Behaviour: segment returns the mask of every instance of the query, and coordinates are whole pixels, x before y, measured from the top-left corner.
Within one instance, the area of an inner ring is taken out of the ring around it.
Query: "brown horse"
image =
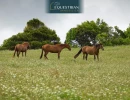
[[[85,53],[86,55],[86,59],[87,61],[88,54],[93,55],[94,55],[94,61],[96,59],[96,55],[99,62],[99,49],[105,50],[104,49],[102,44],[97,44],[93,46],[86,46],[82,47],[79,51],[74,57],[76,59],[82,51],[83,53],[83,60],[85,57]]]
[[[17,52],[17,57],[19,57],[20,53],[21,52],[22,52],[22,56],[23,56],[23,52],[25,52],[25,57],[26,55],[27,49],[31,48],[30,47],[30,44],[27,42],[23,42],[22,44],[18,44],[16,45],[14,51],[15,49],[13,57],[15,57],[15,53]]]
[[[49,52],[54,53],[58,53],[58,59],[60,59],[60,51],[61,53],[62,49],[67,48],[70,50],[71,50],[70,46],[67,44],[58,44],[54,45],[46,44],[42,46],[42,52],[40,58],[41,59],[43,55],[43,50],[45,52],[44,57],[45,59],[49,59],[47,57],[47,55]]]

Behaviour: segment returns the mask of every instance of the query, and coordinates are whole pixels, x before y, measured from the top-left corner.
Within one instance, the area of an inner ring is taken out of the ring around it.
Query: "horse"
[[[88,53],[90,55],[94,55],[94,60],[96,60],[96,55],[99,62],[99,49],[100,49],[104,50],[103,46],[100,42],[100,44],[97,44],[93,46],[86,46],[82,47],[79,51],[74,57],[76,59],[82,51],[83,53],[83,59],[87,58],[86,59],[87,61]],[[86,53],[86,58],[85,56]]]
[[[60,55],[61,51],[65,48],[69,48],[67,49],[71,51],[71,49],[69,45],[67,44],[56,44],[54,45],[46,44],[42,46],[42,50],[40,58],[41,59],[43,55],[43,50],[45,53],[44,52],[44,57],[46,60],[47,58],[48,60],[47,55],[49,52],[52,53],[58,53],[58,59],[60,59]]]
[[[25,58],[26,56],[27,49],[31,48],[30,47],[30,44],[27,42],[23,42],[22,44],[18,44],[15,46],[14,53],[13,57],[15,57],[15,53],[17,52],[17,57],[19,57],[20,53],[21,52],[22,52],[22,56],[23,56],[23,52],[25,52]]]

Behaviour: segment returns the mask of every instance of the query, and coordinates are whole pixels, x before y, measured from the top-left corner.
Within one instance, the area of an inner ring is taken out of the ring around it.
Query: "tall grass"
[[[88,61],[82,59],[82,54],[74,61],[73,56],[78,52],[79,48],[72,48],[72,52],[65,49],[61,52],[61,58],[59,61],[56,54],[49,53],[48,56],[49,60],[45,60],[44,58],[40,59],[41,50],[28,50],[27,57],[21,57],[23,56],[13,58],[13,51],[0,51],[0,100],[129,100],[130,98],[130,46],[117,46],[113,47],[104,47],[106,51],[100,51],[99,57],[100,57],[99,61],[94,61],[92,56],[88,55]]]

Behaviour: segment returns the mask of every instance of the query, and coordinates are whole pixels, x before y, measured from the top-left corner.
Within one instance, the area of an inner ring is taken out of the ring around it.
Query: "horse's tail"
[[[74,57],[76,59],[82,51],[82,47],[79,51]]]
[[[43,55],[43,48],[41,54],[40,59],[41,59]]]

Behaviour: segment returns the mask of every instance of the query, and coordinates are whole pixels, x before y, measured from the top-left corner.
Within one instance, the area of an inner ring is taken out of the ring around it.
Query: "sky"
[[[19,33],[19,32],[23,32],[23,30],[25,27],[27,22],[32,19],[34,18],[38,18],[41,21],[48,27],[56,31],[56,33],[60,38],[62,43],[64,43],[66,37],[66,33],[72,28],[75,27],[85,21],[89,21],[94,20],[95,22],[97,18],[103,19],[109,26],[118,26],[120,29],[125,30],[128,28],[130,21],[130,8],[129,3],[130,5],[130,0],[82,0],[82,13],[72,14],[51,14],[46,12],[46,0],[0,0],[0,45],[2,45],[4,40],[7,39],[13,35],[15,35]]]

